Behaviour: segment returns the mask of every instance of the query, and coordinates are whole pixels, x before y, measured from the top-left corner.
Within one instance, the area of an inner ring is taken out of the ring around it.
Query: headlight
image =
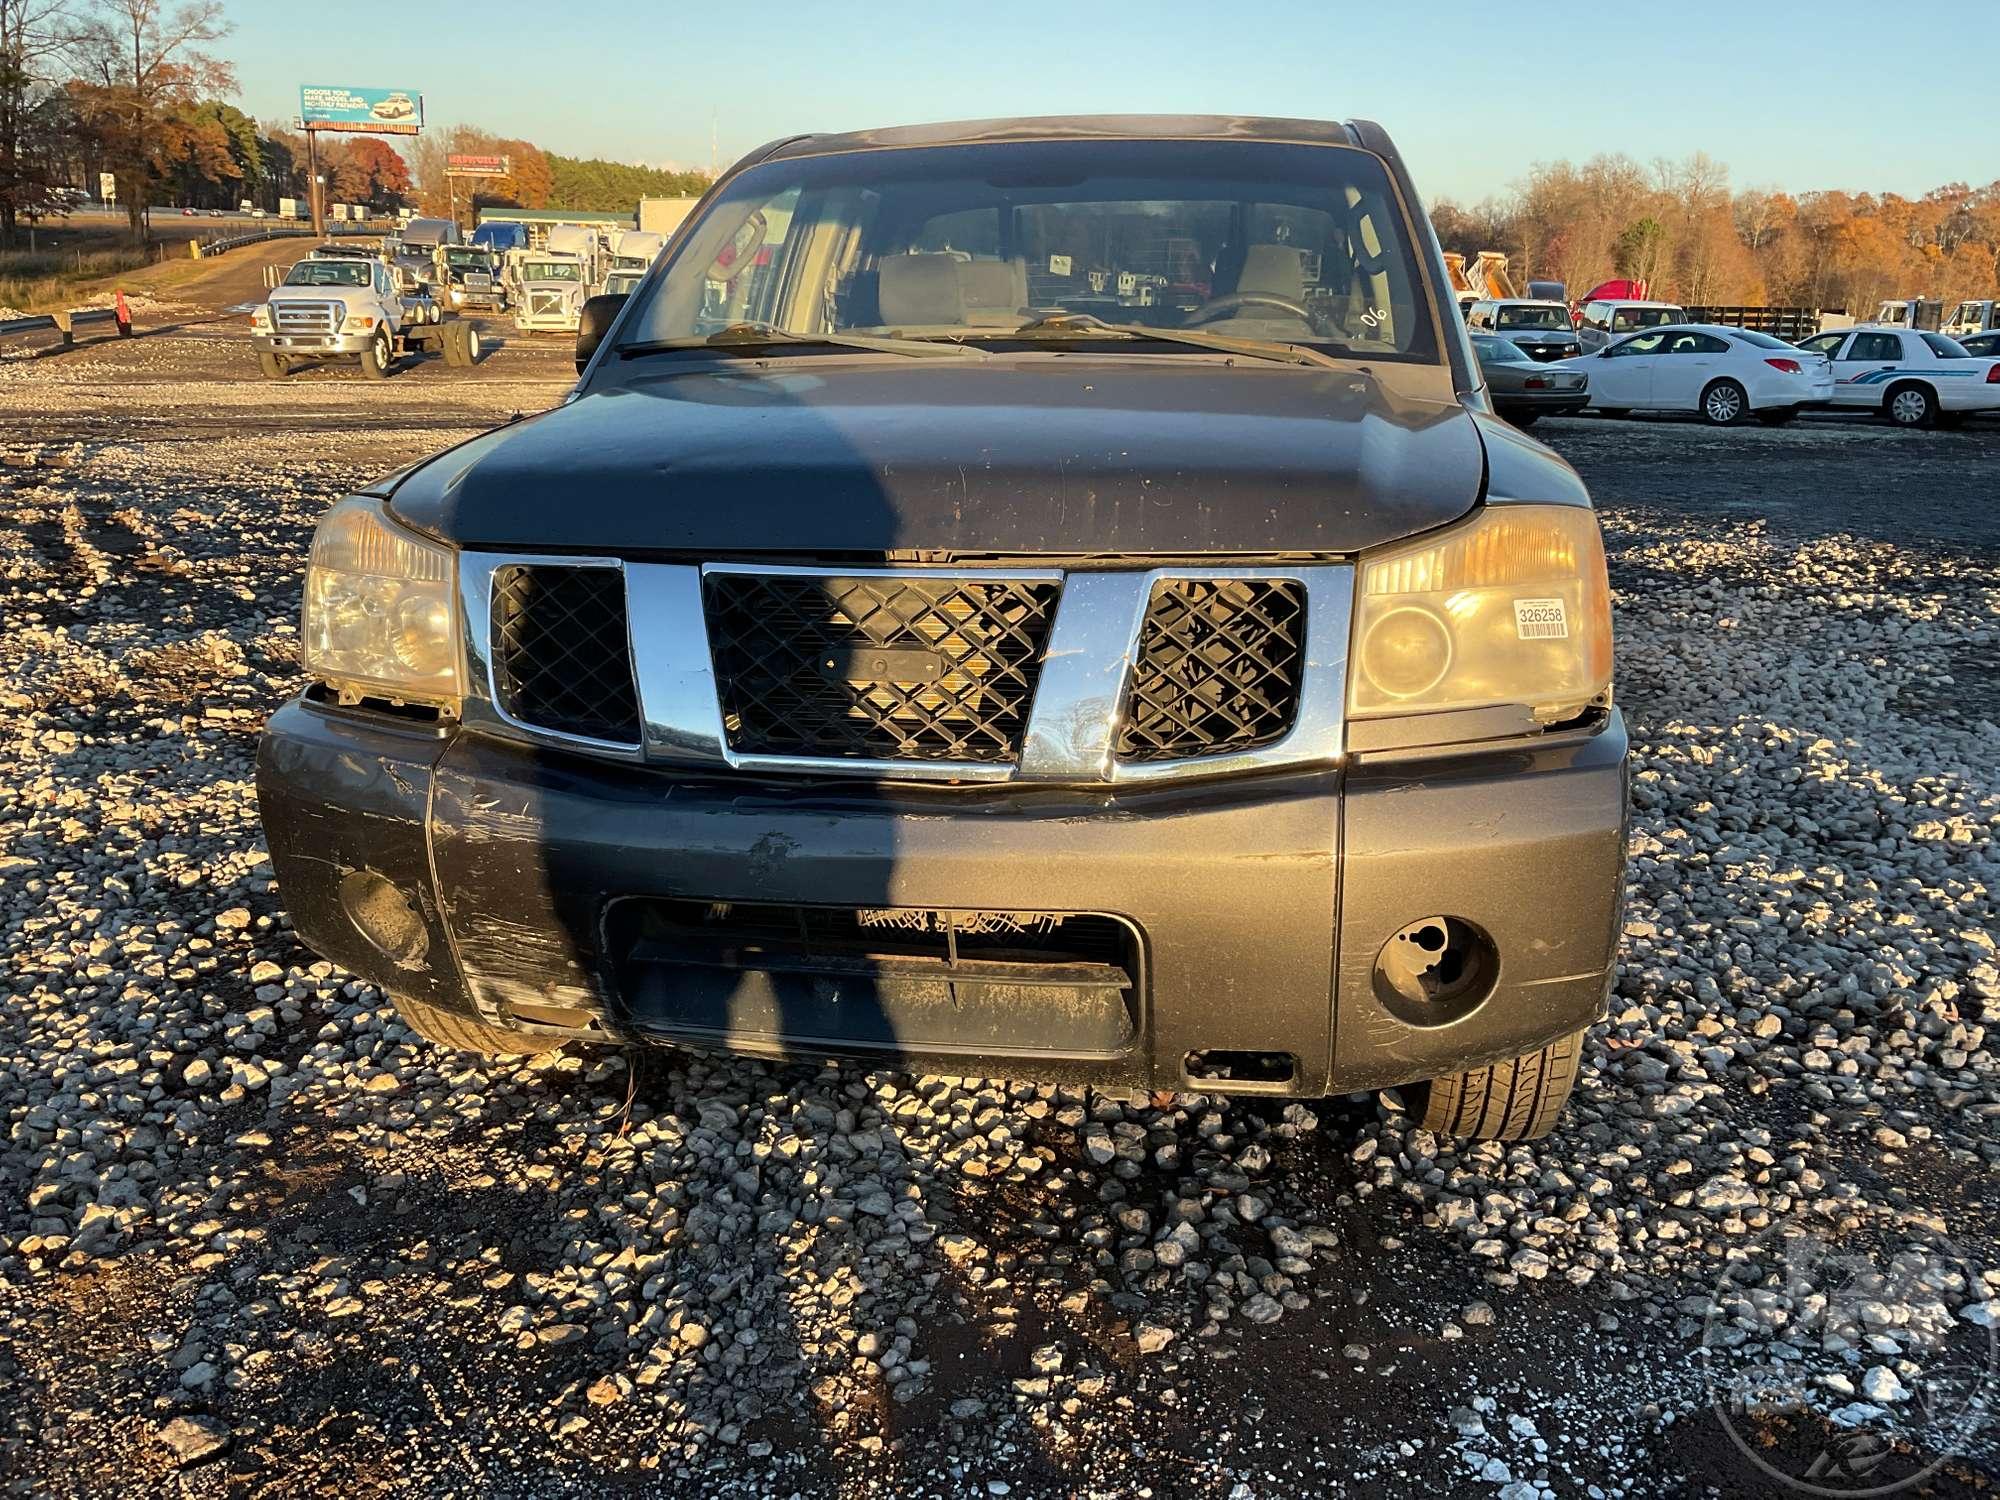
[[[366,315],[348,310],[344,316],[342,328],[351,329],[358,328],[364,330],[373,329],[376,319],[371,315]]]
[[[272,313],[269,303],[257,305],[251,315],[251,320],[254,327],[261,329],[269,329],[272,325]]]
[[[382,501],[356,496],[337,503],[321,521],[314,535],[306,576],[303,627],[303,662],[307,671],[330,685],[346,700],[367,696],[436,705],[456,714],[462,694],[461,650],[456,607],[455,553],[389,521]]]
[[[1613,669],[1608,580],[1595,512],[1583,506],[1497,504],[1438,534],[1364,554],[1360,564],[1349,688],[1349,715],[1359,719],[1520,704],[1545,724],[1571,718],[1608,692]]]

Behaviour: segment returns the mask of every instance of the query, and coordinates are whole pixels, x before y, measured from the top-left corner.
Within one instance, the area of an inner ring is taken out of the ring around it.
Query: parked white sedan
[[[1558,365],[1588,375],[1590,410],[1615,417],[1636,410],[1695,412],[1714,425],[1730,425],[1752,416],[1770,426],[1790,421],[1800,410],[1829,402],[1835,385],[1826,359],[1759,332],[1726,326],[1680,323],[1649,329],[1616,341],[1595,354],[1562,361]]]
[[[1863,324],[1853,329],[1820,334],[1802,341],[1799,349],[1824,355],[1831,361],[1835,380],[1833,402],[1837,408],[1877,410],[1897,426],[1955,426],[1974,412],[2000,412],[2000,360],[1975,356],[1954,339],[1938,333]]]

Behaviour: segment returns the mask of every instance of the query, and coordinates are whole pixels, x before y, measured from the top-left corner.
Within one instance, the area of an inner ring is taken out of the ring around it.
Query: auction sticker
[[[1563,639],[1569,636],[1564,600],[1559,597],[1515,599],[1513,603],[1518,638],[1525,640],[1544,639]]]
[[[1714,1417],[1775,1496],[1785,1492],[1834,1500],[1932,1493],[1931,1476],[1980,1443],[1993,1403],[2000,1344],[1980,1267],[1921,1217],[1886,1216],[1878,1221],[1833,1226],[1800,1214],[1731,1249],[1708,1306],[1700,1350]]]

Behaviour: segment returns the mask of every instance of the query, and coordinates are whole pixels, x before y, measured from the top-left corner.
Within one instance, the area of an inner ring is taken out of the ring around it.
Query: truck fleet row
[[[552,225],[539,249],[520,223],[484,224],[465,241],[451,220],[412,218],[371,248],[365,241],[341,240],[313,248],[252,315],[252,338],[265,376],[280,379],[298,363],[357,357],[370,376],[386,375],[398,358],[417,350],[441,350],[449,364],[475,363],[479,352],[477,329],[449,315],[469,309],[512,314],[522,331],[576,332],[585,300],[603,291],[631,292],[667,242],[663,232],[567,224]]]

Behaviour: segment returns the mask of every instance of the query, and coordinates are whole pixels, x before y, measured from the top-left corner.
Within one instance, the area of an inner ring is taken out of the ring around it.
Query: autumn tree
[[[279,197],[302,197],[306,195],[305,177],[309,154],[303,134],[292,129],[287,121],[269,120],[259,125],[259,151],[264,167],[259,200],[267,209],[275,209]]]
[[[445,217],[455,203],[462,215],[476,203],[538,208],[549,206],[554,177],[547,154],[530,142],[505,138],[471,125],[457,125],[416,138],[409,151],[410,165],[422,211],[431,216]],[[447,157],[458,154],[508,157],[511,172],[505,177],[465,179],[454,184],[446,175]]]
[[[234,89],[232,68],[205,50],[229,31],[219,0],[192,0],[169,11],[165,0],[97,0],[97,7],[78,30],[74,44],[79,76],[77,92],[83,118],[117,181],[135,243],[144,243],[144,214],[158,170],[174,146],[180,114],[204,95]]]
[[[360,179],[357,194],[351,201],[363,202],[375,207],[394,209],[413,191],[408,167],[403,158],[394,148],[378,137],[360,136],[347,143],[348,159]]]
[[[1780,192],[1762,187],[1732,191],[1725,165],[1697,152],[1680,160],[1658,160],[1645,170],[1623,156],[1538,164],[1503,198],[1488,200],[1476,213],[1442,200],[1432,214],[1441,245],[1468,254],[1487,248],[1508,250],[1518,279],[1561,279],[1575,297],[1611,276],[1647,282],[1654,296],[1692,306],[1768,302],[1868,313],[1885,297],[1923,295],[1946,302],[2000,295],[2000,181],[1979,189],[1963,183],[1944,184],[1916,198],[1835,191]]]

